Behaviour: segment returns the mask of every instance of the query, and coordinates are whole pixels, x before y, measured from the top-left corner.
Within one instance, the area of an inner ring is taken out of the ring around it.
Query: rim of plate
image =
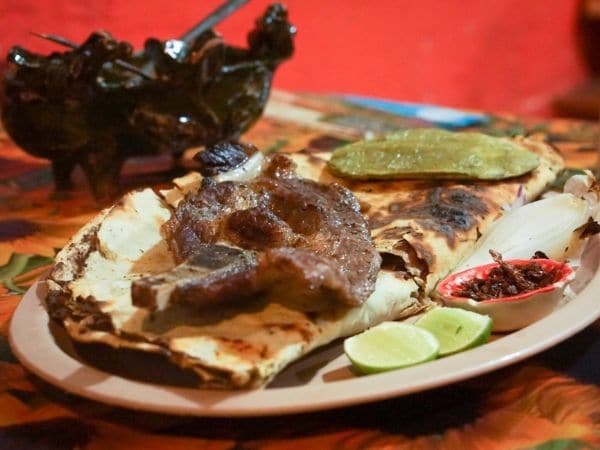
[[[418,392],[464,380],[515,363],[544,350],[570,337],[600,317],[600,304],[594,294],[600,290],[600,270],[597,270],[579,294],[546,317],[527,327],[474,349],[422,364],[394,371],[320,384],[241,391],[222,391],[177,387],[141,382],[114,375],[84,364],[66,353],[57,345],[48,326],[48,316],[39,293],[40,282],[33,285],[24,296],[14,313],[9,330],[9,339],[13,352],[27,369],[44,380],[69,392],[108,404],[139,410],[180,415],[215,417],[243,417],[288,414],[330,409],[371,402]]]

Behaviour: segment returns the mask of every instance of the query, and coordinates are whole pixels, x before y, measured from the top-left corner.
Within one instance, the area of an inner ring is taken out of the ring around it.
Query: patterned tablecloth
[[[0,449],[200,449],[243,448],[260,449],[358,448],[439,449],[534,449],[555,450],[600,448],[600,321],[561,344],[525,362],[468,381],[422,393],[366,405],[316,413],[272,418],[228,419],[185,418],[129,411],[76,397],[47,384],[26,372],[11,353],[7,338],[9,320],[27,287],[49,267],[58,248],[100,209],[87,192],[82,174],[76,174],[77,190],[67,197],[53,195],[49,163],[23,153],[0,129]],[[365,135],[416,126],[474,127],[495,135],[542,134],[565,154],[570,167],[591,167],[596,163],[595,124],[562,120],[543,121],[505,116],[465,114],[433,107],[375,102],[366,99],[294,95],[275,92],[263,119],[243,138],[266,151],[307,147],[316,149],[336,146]],[[170,157],[129,160],[122,178],[124,190],[143,185],[164,185],[184,171],[171,168]]]

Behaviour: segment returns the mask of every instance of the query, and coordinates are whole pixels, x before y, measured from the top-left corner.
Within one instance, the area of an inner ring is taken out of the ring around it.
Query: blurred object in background
[[[578,10],[577,21],[578,41],[583,57],[585,63],[593,75],[600,75],[600,0],[580,0]]]
[[[273,75],[279,64],[292,56],[296,29],[288,20],[287,10],[280,4],[271,4],[255,22],[255,27],[247,34],[248,48],[227,45],[210,26],[234,12],[244,0],[229,0],[178,40],[162,41],[149,36],[142,52],[133,54],[130,43],[115,40],[108,32],[94,32],[80,45],[57,36],[37,35],[69,49],[61,53],[53,52],[48,58],[16,45],[9,53],[10,66],[6,73],[1,117],[6,131],[18,145],[32,155],[51,160],[56,190],[72,190],[71,174],[77,165],[82,167],[96,200],[109,200],[117,196],[119,175],[126,160],[133,156],[169,153],[178,161],[186,149],[202,145],[212,145],[225,140],[236,140],[259,119],[269,96]]]
[[[597,120],[600,113],[600,0],[580,0],[578,4],[577,19],[577,43],[583,62],[589,73],[589,79],[556,99],[554,105],[558,114],[563,116]]]

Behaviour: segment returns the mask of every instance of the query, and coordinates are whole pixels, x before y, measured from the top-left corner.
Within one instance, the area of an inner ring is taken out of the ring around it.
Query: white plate
[[[596,271],[598,251],[594,251],[594,274],[589,268],[587,278],[592,278],[575,298],[545,318],[523,329],[472,350],[417,366],[381,374],[359,377],[352,373],[339,343],[315,351],[284,371],[265,389],[246,391],[214,391],[169,386],[136,381],[99,370],[84,363],[67,353],[56,342],[48,326],[48,316],[40,301],[43,296],[42,283],[36,284],[27,292],[16,310],[11,323],[9,337],[13,351],[25,367],[43,379],[70,392],[102,402],[140,410],[195,416],[253,416],[305,412],[358,404],[417,392],[467,379],[514,363],[544,350],[568,338],[600,317],[600,302],[597,297],[600,290],[600,274]]]

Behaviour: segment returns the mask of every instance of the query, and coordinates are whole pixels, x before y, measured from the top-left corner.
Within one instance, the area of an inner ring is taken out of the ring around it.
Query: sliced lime
[[[439,351],[439,344],[436,338],[426,330],[407,323],[393,322],[384,322],[362,333],[346,339],[344,343],[344,351],[357,369],[364,373],[375,373],[413,365],[435,359]]]
[[[440,344],[439,356],[444,356],[474,347],[482,344],[488,341],[492,327],[492,319],[488,316],[465,310],[459,308],[437,307],[424,314],[415,324],[417,326],[427,330],[435,336]]]

